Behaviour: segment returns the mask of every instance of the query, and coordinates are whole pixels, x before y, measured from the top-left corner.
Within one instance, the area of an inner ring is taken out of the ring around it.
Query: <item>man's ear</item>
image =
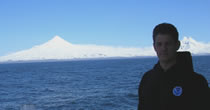
[[[156,50],[155,43],[153,43],[153,47],[156,52]]]
[[[178,50],[180,47],[180,41],[178,39],[176,46],[176,50]]]

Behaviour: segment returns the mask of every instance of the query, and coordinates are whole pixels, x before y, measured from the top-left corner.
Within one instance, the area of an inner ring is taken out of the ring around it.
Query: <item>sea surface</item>
[[[22,63],[0,64],[0,110],[136,110],[138,102],[138,86],[142,76],[147,71],[152,68],[157,61],[157,58],[131,58],[127,59],[117,59],[95,60],[70,61],[50,62]],[[193,58],[195,71],[201,73],[210,83],[210,56],[197,56]]]

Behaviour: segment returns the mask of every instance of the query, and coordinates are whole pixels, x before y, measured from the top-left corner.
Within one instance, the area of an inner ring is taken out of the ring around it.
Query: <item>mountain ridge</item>
[[[55,36],[50,40],[40,45],[34,46],[33,47],[29,49],[16,52],[5,56],[1,56],[0,58],[0,62],[15,61],[23,61],[50,60],[66,60],[81,59],[102,58],[124,57],[131,57],[152,56],[156,56],[155,52],[152,46],[150,47],[138,48],[134,48],[114,47],[109,46],[91,45],[84,45],[72,44],[58,36]],[[199,42],[190,37],[184,37],[181,41],[181,45],[179,51],[189,51],[194,55],[204,55],[209,54],[210,56],[210,51],[206,51],[210,49],[210,43],[204,44],[206,43]]]
[[[179,50],[184,51],[190,51],[192,54],[197,55],[203,55],[210,54],[210,51],[208,51],[210,47],[210,43],[205,43],[194,40],[192,37],[184,37],[182,41],[181,39],[181,45]]]

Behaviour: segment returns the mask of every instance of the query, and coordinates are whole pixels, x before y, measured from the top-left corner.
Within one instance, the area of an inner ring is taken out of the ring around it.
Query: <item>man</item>
[[[192,60],[191,56],[189,52],[177,52],[180,46],[180,43],[178,39],[178,32],[175,26],[171,24],[167,23],[163,23],[156,26],[153,31],[153,45],[158,57],[159,61],[154,67],[154,68],[145,73],[140,83],[139,88],[139,101],[138,110],[210,110],[209,88],[207,82],[203,76],[195,73],[193,69]],[[206,105],[209,104],[209,106]]]

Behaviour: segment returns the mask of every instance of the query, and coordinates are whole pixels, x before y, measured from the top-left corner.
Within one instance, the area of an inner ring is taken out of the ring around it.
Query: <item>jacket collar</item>
[[[190,53],[191,52],[184,51],[182,52],[177,52],[177,57],[176,61],[177,60],[175,65],[174,65],[168,70],[167,71],[167,72],[180,70],[181,71],[186,72],[186,74],[189,73],[193,73],[194,69],[193,71],[192,57]],[[154,67],[153,69],[160,72],[164,72],[164,71],[161,67],[159,61],[158,62]]]

